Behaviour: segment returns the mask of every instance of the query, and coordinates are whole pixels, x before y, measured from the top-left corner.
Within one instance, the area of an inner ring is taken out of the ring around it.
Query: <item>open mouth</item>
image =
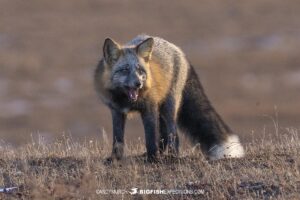
[[[139,93],[138,89],[129,88],[128,91],[128,96],[129,100],[134,102],[137,101]]]

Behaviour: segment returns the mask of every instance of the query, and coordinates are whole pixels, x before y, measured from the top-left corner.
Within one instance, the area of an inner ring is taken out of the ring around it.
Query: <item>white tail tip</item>
[[[238,136],[236,135],[230,135],[227,139],[226,141],[219,145],[216,145],[211,148],[208,153],[209,154],[209,158],[210,160],[214,160],[226,158],[240,158],[244,156],[244,149],[239,140]]]

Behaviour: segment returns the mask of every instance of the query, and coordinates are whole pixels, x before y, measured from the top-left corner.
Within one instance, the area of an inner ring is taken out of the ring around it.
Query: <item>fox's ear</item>
[[[117,61],[120,55],[120,45],[116,42],[113,40],[109,38],[106,38],[103,47],[103,55],[106,62],[110,65],[111,65]]]
[[[152,52],[154,41],[154,39],[153,38],[149,38],[145,40],[139,44],[136,48],[137,53],[140,57],[144,58],[147,63],[150,60]]]

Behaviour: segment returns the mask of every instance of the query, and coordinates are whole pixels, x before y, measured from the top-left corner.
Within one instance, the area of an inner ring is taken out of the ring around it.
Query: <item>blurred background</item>
[[[111,137],[111,116],[109,110],[100,102],[93,88],[93,71],[102,55],[102,45],[105,37],[111,37],[124,44],[138,34],[143,33],[162,37],[180,46],[196,69],[208,96],[216,109],[227,123],[241,136],[243,142],[248,142],[255,136],[274,133],[277,125],[283,131],[290,127],[300,129],[300,22],[300,4],[296,1],[269,0],[235,1],[211,0],[193,1],[188,0],[182,1],[166,0],[162,1],[126,0],[119,1],[105,0],[62,0],[58,1],[12,0],[0,0],[0,139],[16,146],[24,144],[39,136],[50,142],[64,134],[71,134],[74,139],[79,140],[101,139],[103,130]],[[139,137],[143,138],[144,134],[141,121],[137,118],[129,121],[126,128],[126,140],[133,141]]]

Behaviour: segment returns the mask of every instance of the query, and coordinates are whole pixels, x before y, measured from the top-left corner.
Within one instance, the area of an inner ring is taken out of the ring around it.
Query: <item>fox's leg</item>
[[[124,141],[124,129],[126,118],[126,114],[125,114],[113,109],[111,109],[113,124],[113,144],[112,155],[112,159],[116,159],[118,160],[122,159],[123,155]]]
[[[157,152],[157,148],[156,139],[158,127],[158,116],[159,118],[158,110],[158,106],[156,105],[146,105],[146,107],[141,113],[141,115],[144,127],[145,132],[145,136],[147,153],[148,158],[150,161],[156,158]]]
[[[168,133],[165,121],[161,115],[160,114],[159,121],[159,129],[160,127],[159,132],[160,132],[159,147],[159,151],[161,154],[166,150],[168,142]]]
[[[161,132],[161,136],[165,141],[168,147],[168,152],[171,154],[175,154],[176,156],[179,152],[179,140],[177,131],[177,127],[176,123],[177,119],[177,111],[175,101],[173,97],[168,97],[164,103],[161,107],[160,113],[162,114],[163,120],[165,122],[166,132]]]

